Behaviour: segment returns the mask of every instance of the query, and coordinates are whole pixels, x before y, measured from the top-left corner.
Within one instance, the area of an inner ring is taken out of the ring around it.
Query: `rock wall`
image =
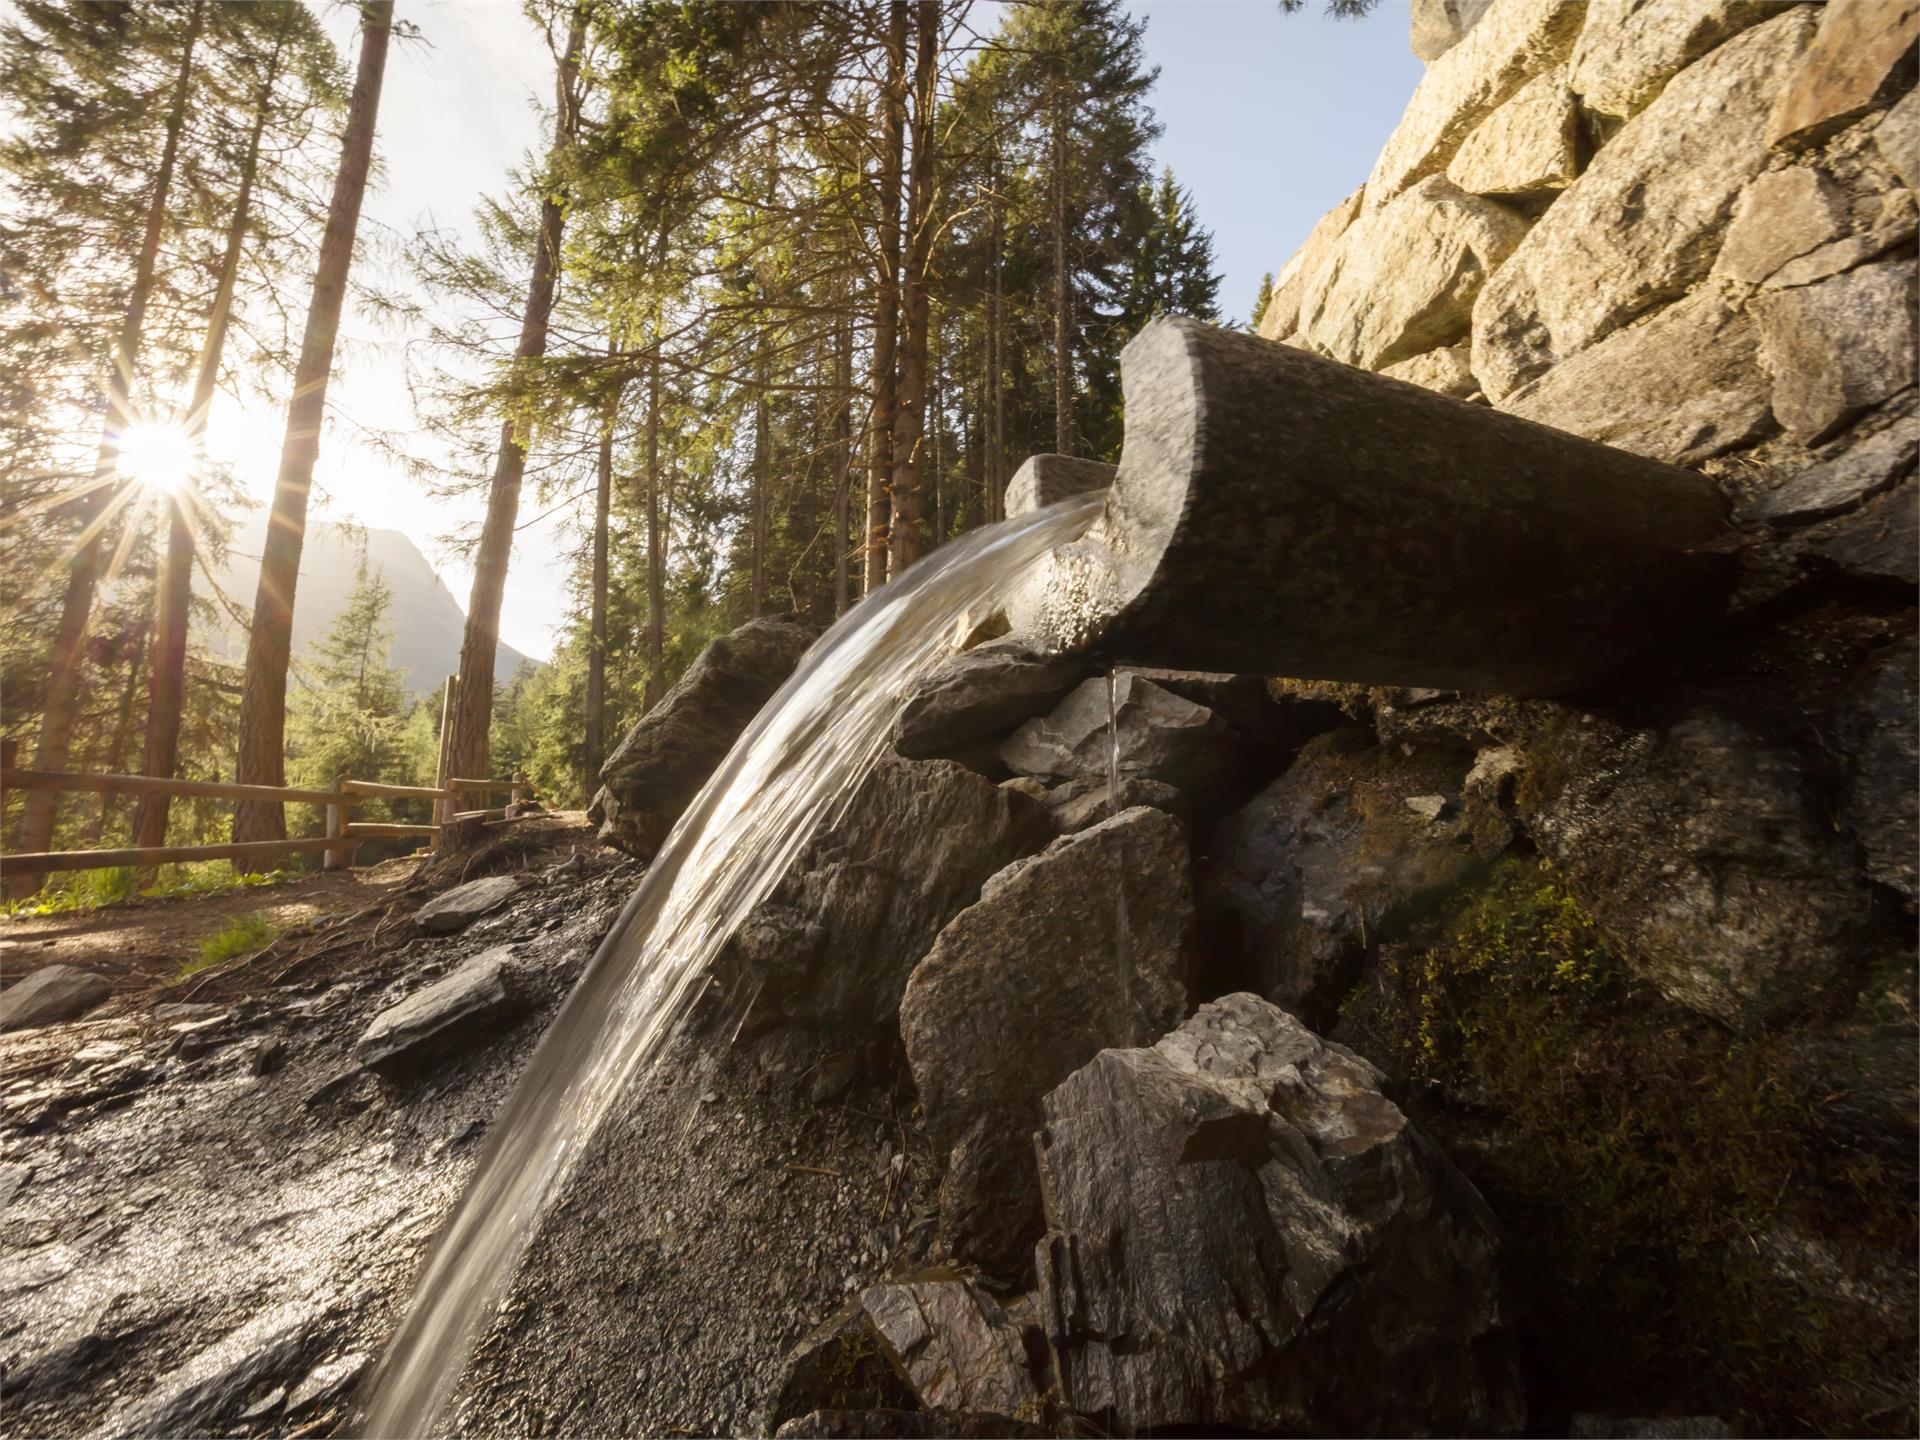
[[[1745,575],[1737,622],[1705,657],[1574,711],[1529,706],[1490,726],[1482,706],[1465,729],[1533,749],[1534,843],[1565,866],[1611,935],[1671,999],[1734,1024],[1846,1002],[1866,967],[1874,886],[1890,888],[1910,917],[1914,898],[1913,610],[1916,565],[1915,172],[1920,166],[1920,95],[1913,92],[1920,6],[1910,0],[1849,0],[1829,5],[1737,0],[1418,0],[1412,42],[1430,67],[1363,186],[1328,214],[1280,272],[1261,336],[1715,476],[1739,516]],[[1643,713],[1594,717],[1629,700]]]
[[[1920,7],[1905,0],[1849,0],[1828,6],[1759,0],[1415,0],[1413,44],[1431,66],[1363,186],[1330,212],[1280,272],[1260,335],[1726,479],[1745,515],[1796,554],[1862,575],[1914,583],[1913,535],[1913,407],[1915,171],[1920,165],[1920,99],[1909,94]]]
[[[1909,0],[1414,0],[1412,43],[1429,69],[1363,185],[1328,213],[1279,273],[1261,336],[1711,475],[1731,501],[1744,575],[1730,620],[1701,647],[1569,704],[1273,681],[1275,697],[1339,702],[1355,725],[1310,744],[1279,780],[1197,843],[1208,949],[1240,967],[1226,978],[1284,1003],[1388,1071],[1415,1113],[1471,1176],[1547,1280],[1529,1373],[1536,1410],[1601,1404],[1609,1387],[1674,1406],[1716,1407],[1759,1427],[1904,1427],[1914,1408],[1912,1248],[1916,1142],[1916,584],[1920,582],[1920,412],[1915,385],[1920,3]]]

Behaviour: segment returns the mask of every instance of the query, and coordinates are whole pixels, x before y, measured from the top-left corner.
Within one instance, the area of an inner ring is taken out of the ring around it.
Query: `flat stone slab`
[[[507,962],[510,954],[506,947],[495,947],[472,958],[450,975],[418,991],[378,1015],[357,1043],[354,1052],[363,1065],[389,1073],[403,1071],[429,1058],[459,1050],[525,1008],[509,986]]]
[[[107,998],[111,990],[109,983],[97,974],[66,965],[55,964],[42,967],[0,993],[0,1031],[46,1026],[74,1018],[93,1008]]]
[[[431,900],[416,913],[415,921],[427,934],[450,934],[463,928],[505,904],[520,890],[522,882],[517,876],[503,875],[482,878],[456,887]]]

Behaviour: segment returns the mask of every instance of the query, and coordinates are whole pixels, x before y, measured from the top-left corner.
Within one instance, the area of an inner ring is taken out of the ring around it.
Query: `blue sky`
[[[1246,320],[1263,272],[1278,269],[1324,213],[1363,181],[1425,70],[1409,48],[1407,0],[1389,0],[1362,20],[1329,20],[1319,0],[1299,14],[1282,14],[1275,0],[1160,0],[1130,7],[1148,20],[1146,51],[1162,72],[1151,102],[1166,129],[1156,154],[1193,193],[1200,218],[1214,235],[1217,262],[1224,273],[1221,307],[1230,318]]]

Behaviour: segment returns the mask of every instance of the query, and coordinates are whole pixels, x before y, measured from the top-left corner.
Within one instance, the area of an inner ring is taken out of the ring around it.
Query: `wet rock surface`
[[[1057,779],[1089,776],[1105,778],[1114,764],[1122,777],[1142,777],[1185,788],[1203,787],[1217,775],[1224,762],[1220,744],[1227,726],[1211,711],[1128,671],[1084,681],[1047,715],[1024,723],[998,747],[998,755],[1016,774]]]
[[[949,755],[973,742],[1000,735],[1032,717],[1047,712],[1087,676],[1087,666],[1072,657],[1038,657],[1013,637],[1002,637],[969,649],[934,674],[905,707],[895,732],[895,749],[911,759]]]
[[[1184,1012],[1187,954],[1193,913],[1184,826],[1165,812],[1140,807],[1058,840],[1038,855],[1010,866],[988,881],[977,903],[953,918],[913,973],[900,1006],[901,1035],[930,1131],[950,1143],[987,1110],[1029,1106],[1102,1047],[1127,1044],[1166,1029]]]
[[[445,891],[420,908],[414,922],[428,935],[446,935],[462,930],[480,918],[501,908],[517,894],[523,882],[515,875],[498,875],[481,878]]]
[[[979,896],[983,883],[1010,862],[1040,848],[1052,835],[1043,806],[950,760],[909,761],[888,756],[868,775],[842,818],[819,837],[746,922],[730,946],[730,963],[759,994],[756,1024],[783,1019],[817,1026],[891,1029],[908,976],[945,924]]]
[[[1252,995],[1213,1001],[1150,1049],[1106,1051],[1048,1096],[1040,1165],[1049,1231],[1040,1255],[1040,1311],[1067,1404],[1126,1433],[1167,1426],[1323,1433],[1514,1433],[1524,1420],[1524,1398],[1499,1332],[1513,1317],[1502,1302],[1497,1227],[1482,1200],[1380,1092],[1380,1074],[1353,1053],[1319,1039],[1284,1012]]]
[[[0,992],[0,1031],[23,1029],[54,1024],[78,1017],[100,1004],[110,994],[111,986],[102,976],[70,966],[56,964],[43,966]]]
[[[819,632],[807,624],[788,618],[765,617],[751,621],[710,644],[659,702],[633,728],[610,755],[601,771],[602,786],[588,814],[599,824],[601,840],[643,860],[652,858],[677,820],[756,713],[789,676]]]
[[[1283,1006],[1324,1018],[1342,997],[1358,953],[1392,931],[1412,905],[1462,880],[1478,864],[1472,825],[1458,805],[1472,757],[1460,751],[1429,746],[1410,755],[1377,745],[1370,733],[1350,728],[1309,743],[1291,769],[1219,828],[1201,885],[1201,904],[1231,956],[1220,968]]]

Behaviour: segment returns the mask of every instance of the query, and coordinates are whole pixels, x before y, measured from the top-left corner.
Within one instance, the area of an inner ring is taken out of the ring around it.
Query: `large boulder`
[[[1819,442],[1862,411],[1915,384],[1915,282],[1912,262],[1901,260],[1868,266],[1809,285],[1763,291],[1749,303],[1758,318],[1764,363],[1772,379],[1772,410],[1786,427],[1808,443]]]
[[[903,708],[894,735],[895,750],[911,759],[949,756],[978,741],[1003,735],[1027,719],[1048,711],[1088,676],[1087,664],[1069,656],[1039,657],[1010,635],[984,643],[953,658],[927,678]]]
[[[1470,133],[1447,169],[1447,178],[1462,190],[1475,194],[1532,199],[1551,196],[1570,185],[1578,174],[1579,117],[1565,67],[1558,67],[1532,80]]]
[[[1294,343],[1361,368],[1376,369],[1462,339],[1470,328],[1474,300],[1488,276],[1508,257],[1528,230],[1525,218],[1504,206],[1461,189],[1443,175],[1430,176],[1391,202],[1364,214],[1347,230],[1303,297]]]
[[[1586,0],[1494,0],[1483,8],[1464,38],[1433,61],[1376,161],[1365,188],[1367,209],[1382,206],[1422,179],[1444,170],[1469,134],[1490,114],[1534,77],[1566,61],[1586,10]]]
[[[377,1015],[356,1044],[355,1056],[363,1065],[398,1077],[411,1073],[425,1062],[454,1053],[523,1014],[527,1006],[512,984],[509,966],[511,952],[498,946],[471,958],[445,978],[426,986]]]
[[[1502,1298],[1497,1227],[1480,1196],[1381,1092],[1382,1075],[1364,1059],[1317,1037],[1287,1013],[1250,994],[1215,1000],[1150,1049],[1106,1050],[1049,1095],[1038,1155],[1049,1231],[1039,1253],[1041,1319],[1054,1352],[1062,1401],[1110,1433],[1501,1434],[1520,1430],[1524,1399],[1502,1331],[1510,1318]]]
[[[1473,368],[1487,395],[1498,402],[1522,384],[1585,348],[1653,306],[1681,295],[1709,272],[1737,196],[1769,161],[1761,126],[1782,74],[1805,49],[1819,20],[1808,7],[1798,6],[1738,35],[1678,75],[1600,151],[1582,176],[1556,200],[1478,295],[1473,324]]]
[[[1707,286],[1640,324],[1612,335],[1558,365],[1502,402],[1501,409],[1558,429],[1670,463],[1692,464],[1754,441],[1770,428],[1769,389],[1760,365],[1755,325],[1746,311],[1735,309],[1718,289]]]
[[[110,982],[95,973],[66,965],[45,965],[0,992],[0,1031],[40,1027],[73,1019],[100,1004],[111,992]]]
[[[1216,947],[1231,953],[1224,977],[1317,1020],[1329,1019],[1362,952],[1420,901],[1460,881],[1477,862],[1470,825],[1461,802],[1471,756],[1462,749],[1381,747],[1364,731],[1351,727],[1310,742],[1287,772],[1221,825],[1214,838],[1200,893],[1203,910],[1214,928]]]
[[[601,768],[602,785],[589,813],[600,825],[600,839],[646,861],[654,857],[674,824],[754,717],[792,673],[818,632],[793,618],[762,617],[711,642],[665,696],[637,722]]]
[[[1332,258],[1340,239],[1360,211],[1364,191],[1355,190],[1319,220],[1304,243],[1286,262],[1276,276],[1267,307],[1258,321],[1258,333],[1268,340],[1287,340],[1297,328],[1302,300],[1311,289],[1318,286],[1320,270]]]
[[[1765,133],[1768,143],[1798,147],[1810,145],[1859,118],[1895,93],[1903,70],[1910,73],[1916,40],[1920,40],[1920,5],[1911,0],[1848,0],[1844,3],[1821,5],[1821,23],[1817,38],[1799,62],[1767,118]]]
[[[1589,0],[1586,21],[1572,52],[1571,83],[1587,110],[1622,121],[1644,109],[1676,74],[1744,29],[1779,12],[1776,0]]]
[[[951,1144],[982,1112],[1032,1104],[1104,1046],[1129,1044],[1168,1028],[1185,1010],[1186,954],[1193,915],[1185,826],[1164,811],[1138,807],[1052,843],[1045,851],[992,877],[976,903],[954,918],[913,973],[900,1006],[900,1029],[929,1130],[938,1143]]]
[[[748,985],[758,987],[761,1019],[788,1020],[819,1028],[891,1029],[909,976],[947,922],[979,898],[983,883],[1011,862],[1044,846],[1054,833],[1044,808],[1028,795],[997,785],[952,760],[910,761],[888,755],[865,778],[843,815],[816,838],[729,942],[726,964],[744,972]]]
[[[1024,723],[996,750],[999,757],[1015,774],[1048,778],[1105,777],[1116,760],[1121,777],[1137,776],[1185,788],[1201,787],[1215,779],[1227,761],[1222,743],[1228,728],[1212,711],[1125,670],[1112,677],[1095,677],[1080,684],[1049,714]]]
[[[1797,166],[1762,174],[1742,193],[1715,263],[1714,272],[1745,284],[1761,284],[1776,274],[1782,267],[1849,233],[1850,221],[1845,196],[1828,176],[1808,166]]]
[[[1845,835],[1836,831],[1823,798],[1828,782],[1809,770],[1806,758],[1716,711],[1697,708],[1665,727],[1635,728],[1595,716],[1565,715],[1529,740],[1515,800],[1528,832],[1630,967],[1677,1003],[1730,1023],[1803,1015],[1823,1009],[1855,983],[1872,904]]]

